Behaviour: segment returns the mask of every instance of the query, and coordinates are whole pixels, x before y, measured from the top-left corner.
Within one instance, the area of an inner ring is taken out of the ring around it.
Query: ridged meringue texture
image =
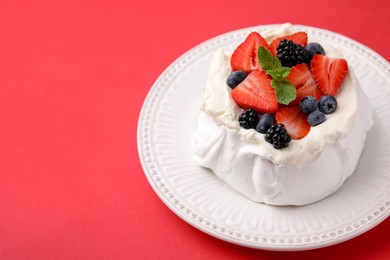
[[[327,120],[322,124],[311,128],[309,134],[300,140],[292,140],[287,148],[277,150],[264,140],[264,134],[259,133],[252,129],[248,130],[240,127],[237,118],[242,111],[233,100],[230,94],[231,90],[226,84],[226,79],[231,72],[230,61],[230,56],[220,49],[215,54],[210,62],[208,79],[204,88],[197,128],[193,135],[192,146],[195,152],[195,160],[201,166],[211,169],[216,175],[242,194],[254,201],[274,205],[303,205],[315,202],[329,195],[338,189],[356,168],[365,143],[366,136],[373,124],[372,116],[373,112],[368,99],[362,91],[351,67],[336,96],[338,103],[338,108],[334,113],[327,115]],[[284,24],[280,28],[263,32],[262,36],[269,42],[278,37],[291,34],[295,32],[290,24]],[[341,51],[321,43],[324,48],[328,57],[342,57]],[[316,41],[309,36],[309,42]]]

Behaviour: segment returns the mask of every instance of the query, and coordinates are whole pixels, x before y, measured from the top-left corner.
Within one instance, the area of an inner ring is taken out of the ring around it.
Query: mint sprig
[[[291,71],[291,68],[283,67],[279,59],[273,56],[265,47],[259,46],[258,53],[258,59],[261,66],[266,72],[266,73],[272,77],[271,84],[274,88],[277,100],[279,103],[287,105],[296,98],[296,88],[286,79]]]
[[[259,46],[258,53],[258,59],[260,64],[263,69],[267,71],[270,70],[274,70],[274,69],[282,67],[282,65],[279,59],[275,58],[267,49],[261,46]]]
[[[282,80],[286,78],[289,74],[291,70],[291,68],[285,67],[280,67],[273,70],[268,70],[265,72],[273,78],[273,79]]]
[[[278,102],[287,105],[293,100],[296,98],[296,89],[288,80],[284,79],[271,79],[271,84],[274,88],[275,92]]]

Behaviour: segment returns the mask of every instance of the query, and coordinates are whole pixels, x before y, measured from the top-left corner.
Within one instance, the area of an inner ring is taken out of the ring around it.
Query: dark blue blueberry
[[[337,101],[335,97],[330,95],[325,95],[323,96],[322,96],[318,104],[319,110],[325,114],[329,114],[335,111],[337,107]]]
[[[247,74],[243,71],[238,70],[233,72],[228,76],[228,77],[226,82],[228,86],[232,88],[233,89],[246,78]]]
[[[275,121],[273,116],[269,114],[263,114],[260,118],[260,119],[256,127],[256,130],[257,132],[265,134],[269,128],[273,125],[274,125]]]
[[[315,111],[311,113],[310,113],[307,118],[308,123],[312,126],[314,126],[318,125],[322,123],[326,120],[325,114],[319,111]]]
[[[305,48],[309,53],[310,59],[311,60],[315,54],[318,54],[325,55],[325,51],[323,47],[319,44],[315,42],[311,42],[307,44]]]
[[[312,112],[317,110],[318,105],[318,101],[315,97],[311,96],[307,96],[302,99],[301,100],[299,104],[299,108],[302,112],[306,114],[310,114]]]

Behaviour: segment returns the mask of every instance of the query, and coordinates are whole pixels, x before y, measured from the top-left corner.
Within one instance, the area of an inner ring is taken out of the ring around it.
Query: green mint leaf
[[[291,71],[291,68],[286,67],[282,67],[281,69],[280,67],[280,73],[283,78],[287,78]]]
[[[284,79],[278,80],[280,79],[271,79],[271,84],[274,88],[276,96],[278,102],[282,104],[287,105],[296,98],[296,89],[288,80]]]
[[[274,79],[281,80],[286,78],[289,74],[291,70],[291,68],[285,67],[280,67],[282,68],[277,68],[273,70],[267,70],[266,73],[272,77]]]
[[[277,68],[281,68],[282,66],[280,60],[275,57],[265,48],[261,46],[259,46],[258,51],[258,59],[260,64],[263,69],[267,71],[270,70],[274,70]]]

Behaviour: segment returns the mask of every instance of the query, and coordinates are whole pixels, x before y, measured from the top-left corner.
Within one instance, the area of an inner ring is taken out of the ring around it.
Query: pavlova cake
[[[306,32],[294,30],[290,24],[285,24],[278,28],[261,33],[253,32],[230,54],[220,50],[215,53],[210,63],[208,79],[204,87],[197,127],[193,137],[193,146],[197,163],[201,166],[211,169],[217,176],[236,190],[254,201],[275,205],[303,205],[317,201],[335,192],[354,171],[357,165],[365,143],[366,136],[372,125],[372,109],[351,68],[343,57],[341,51],[311,38]]]

